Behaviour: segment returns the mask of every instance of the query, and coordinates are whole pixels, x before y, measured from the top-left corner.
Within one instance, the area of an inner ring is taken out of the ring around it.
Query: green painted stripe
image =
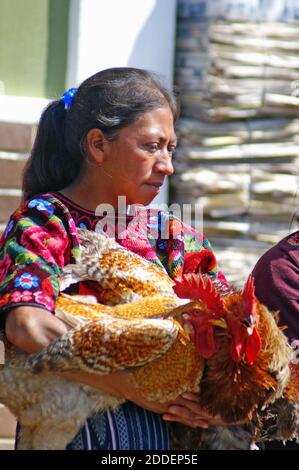
[[[67,59],[68,37],[68,24],[70,5],[70,0],[49,0],[48,27],[48,46],[47,69],[45,89],[45,96],[52,99],[61,96],[65,89],[66,73]]]

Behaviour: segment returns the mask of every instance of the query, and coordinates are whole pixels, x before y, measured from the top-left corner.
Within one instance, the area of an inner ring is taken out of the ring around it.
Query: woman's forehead
[[[135,131],[139,135],[143,135],[169,139],[176,140],[176,135],[174,129],[173,116],[171,111],[169,107],[165,108],[158,108],[147,112],[141,115],[136,121],[126,128],[128,133]]]

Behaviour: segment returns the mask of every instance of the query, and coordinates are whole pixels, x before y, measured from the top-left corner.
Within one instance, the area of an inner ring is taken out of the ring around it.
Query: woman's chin
[[[131,203],[131,205],[135,204],[136,205],[143,206],[147,206],[153,201],[154,197],[150,197],[152,198],[141,198],[137,200],[136,199],[134,203]]]
[[[127,204],[130,205],[135,205],[133,204],[146,206],[149,205],[151,203],[158,193],[159,192],[151,191],[147,191],[149,190],[145,191],[144,191],[137,196],[136,196],[133,198],[131,198],[127,197]]]

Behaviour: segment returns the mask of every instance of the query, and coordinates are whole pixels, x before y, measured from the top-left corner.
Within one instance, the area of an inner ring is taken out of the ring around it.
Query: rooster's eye
[[[247,328],[252,328],[254,325],[254,319],[252,315],[251,315],[246,318],[246,319],[242,321],[242,325],[243,325]]]

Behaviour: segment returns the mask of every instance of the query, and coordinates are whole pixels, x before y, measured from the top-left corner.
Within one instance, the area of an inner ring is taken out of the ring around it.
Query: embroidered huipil
[[[59,292],[59,282],[62,269],[66,264],[75,262],[80,253],[77,227],[103,232],[116,238],[119,243],[165,270],[174,279],[179,279],[183,273],[200,272],[224,279],[221,272],[217,270],[216,260],[208,240],[199,234],[192,228],[165,212],[149,209],[138,210],[134,215],[96,214],[80,207],[59,193],[49,193],[39,195],[25,202],[11,217],[0,241],[0,324],[3,329],[6,313],[15,306],[29,305],[45,309],[55,314],[55,299]],[[143,409],[128,401],[114,412],[99,413],[89,418],[84,426],[69,445],[67,449],[93,449],[162,450],[169,449],[169,438],[166,424],[159,415]],[[78,292],[79,286],[75,285],[71,289],[70,293]]]

